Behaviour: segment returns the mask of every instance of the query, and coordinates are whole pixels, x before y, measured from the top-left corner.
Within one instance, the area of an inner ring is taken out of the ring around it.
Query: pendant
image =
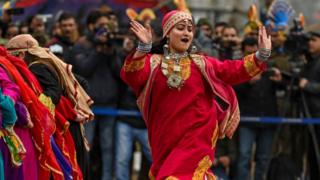
[[[173,74],[169,76],[167,80],[167,85],[168,83],[169,88],[179,88],[181,87],[183,83],[183,79],[178,75],[177,74]]]

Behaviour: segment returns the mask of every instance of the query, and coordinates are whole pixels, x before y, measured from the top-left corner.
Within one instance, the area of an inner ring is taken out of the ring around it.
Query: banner
[[[115,3],[127,5],[128,7],[141,8],[151,8],[157,5],[161,0],[113,0]]]
[[[14,7],[17,8],[23,8],[31,6],[40,4],[46,1],[47,0],[16,0],[15,3]]]

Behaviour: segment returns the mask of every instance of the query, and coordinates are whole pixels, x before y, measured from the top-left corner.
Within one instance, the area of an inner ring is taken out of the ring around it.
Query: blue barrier
[[[99,115],[114,116],[129,116],[140,117],[141,115],[142,114],[138,111],[123,110],[119,109],[109,108],[104,108],[96,107],[92,109],[94,110],[93,111],[95,115]]]
[[[253,122],[251,123],[257,122],[261,123],[278,124],[282,123],[291,124],[320,124],[320,118],[291,118],[273,117],[241,117],[241,122]],[[123,109],[105,108],[97,107],[93,108],[94,115],[111,116],[129,116],[140,117],[141,113],[139,111],[121,110]]]

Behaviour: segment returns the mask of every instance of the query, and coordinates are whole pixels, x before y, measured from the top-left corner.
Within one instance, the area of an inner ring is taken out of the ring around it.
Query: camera
[[[302,20],[299,18],[295,18],[293,21],[294,25],[290,30],[290,32],[284,45],[284,50],[289,54],[291,54],[289,61],[291,68],[290,72],[287,72],[286,76],[290,77],[290,79],[296,79],[294,83],[294,86],[298,86],[297,84],[300,77],[301,72],[304,67],[305,63],[305,57],[308,53],[308,48],[309,38],[308,34],[304,31],[303,24]]]
[[[99,44],[103,44],[107,43],[111,40],[115,38],[115,34],[112,32],[111,32],[109,27],[107,26],[101,26],[95,29],[95,42]]]
[[[302,23],[300,19],[296,18],[293,22],[294,22],[294,26],[290,29],[290,32],[284,45],[284,47],[286,51],[295,55],[303,55],[307,53],[308,51],[308,46],[309,38],[308,34],[304,31]]]

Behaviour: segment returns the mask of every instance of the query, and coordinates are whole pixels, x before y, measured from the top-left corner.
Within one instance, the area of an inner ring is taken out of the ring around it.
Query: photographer
[[[231,60],[235,59],[239,59],[242,57],[241,46],[241,40],[238,35],[238,33],[235,27],[231,26],[225,26],[222,31],[221,42],[220,40],[219,56],[219,60],[223,61],[228,59]]]
[[[74,57],[73,61],[75,71],[84,77],[88,82],[90,87],[89,89],[89,93],[95,103],[95,105],[101,108],[115,108],[117,107],[119,91],[118,88],[120,69],[119,62],[115,46],[108,30],[110,23],[108,15],[104,14],[99,11],[93,10],[95,11],[90,12],[87,18],[87,23],[88,33],[83,37],[81,37],[74,47]],[[102,160],[102,179],[112,179],[112,163],[114,155],[113,156],[114,147],[113,149],[114,125],[115,119],[111,116],[96,116],[96,120],[86,124],[86,132],[89,143],[92,146],[96,128],[99,132],[99,143],[101,150],[100,156]]]
[[[320,110],[319,112],[320,106],[320,31],[312,31],[314,32],[310,32],[309,49],[310,57],[307,58],[307,63],[304,68],[302,72],[302,78],[300,79],[299,86],[303,91],[306,97],[307,104],[310,112],[310,115],[315,118],[319,118],[320,116]]]
[[[271,125],[242,122],[239,127],[239,152],[237,168],[237,179],[242,180],[247,179],[250,175],[250,163],[252,155],[255,154],[254,162],[255,160],[255,168],[254,179],[258,180],[262,180],[267,170],[268,161],[269,161],[271,157],[273,138],[275,131],[275,127]],[[272,61],[268,64],[269,70],[256,76],[247,83],[242,84],[235,87],[239,102],[241,116],[252,117],[274,117],[278,116],[276,93],[276,87],[282,78],[280,71],[278,69],[271,66]],[[242,44],[243,54],[249,54],[256,51],[258,48],[258,43],[257,39],[251,38],[246,38]],[[252,149],[255,142],[256,146],[255,153],[254,153]]]
[[[310,32],[309,49],[310,57],[307,56],[307,63],[302,71],[301,80],[300,78],[299,86],[303,93],[305,97],[307,108],[312,118],[320,118],[320,110],[319,112],[320,106],[320,30]],[[314,143],[309,143],[309,153],[308,151],[310,179],[320,179],[319,173],[320,175],[319,168],[319,164],[317,164],[315,160],[317,157],[315,151],[315,147],[313,147]],[[320,137],[320,130],[319,126],[314,125],[315,129],[316,137]],[[319,139],[317,144],[319,145]]]

